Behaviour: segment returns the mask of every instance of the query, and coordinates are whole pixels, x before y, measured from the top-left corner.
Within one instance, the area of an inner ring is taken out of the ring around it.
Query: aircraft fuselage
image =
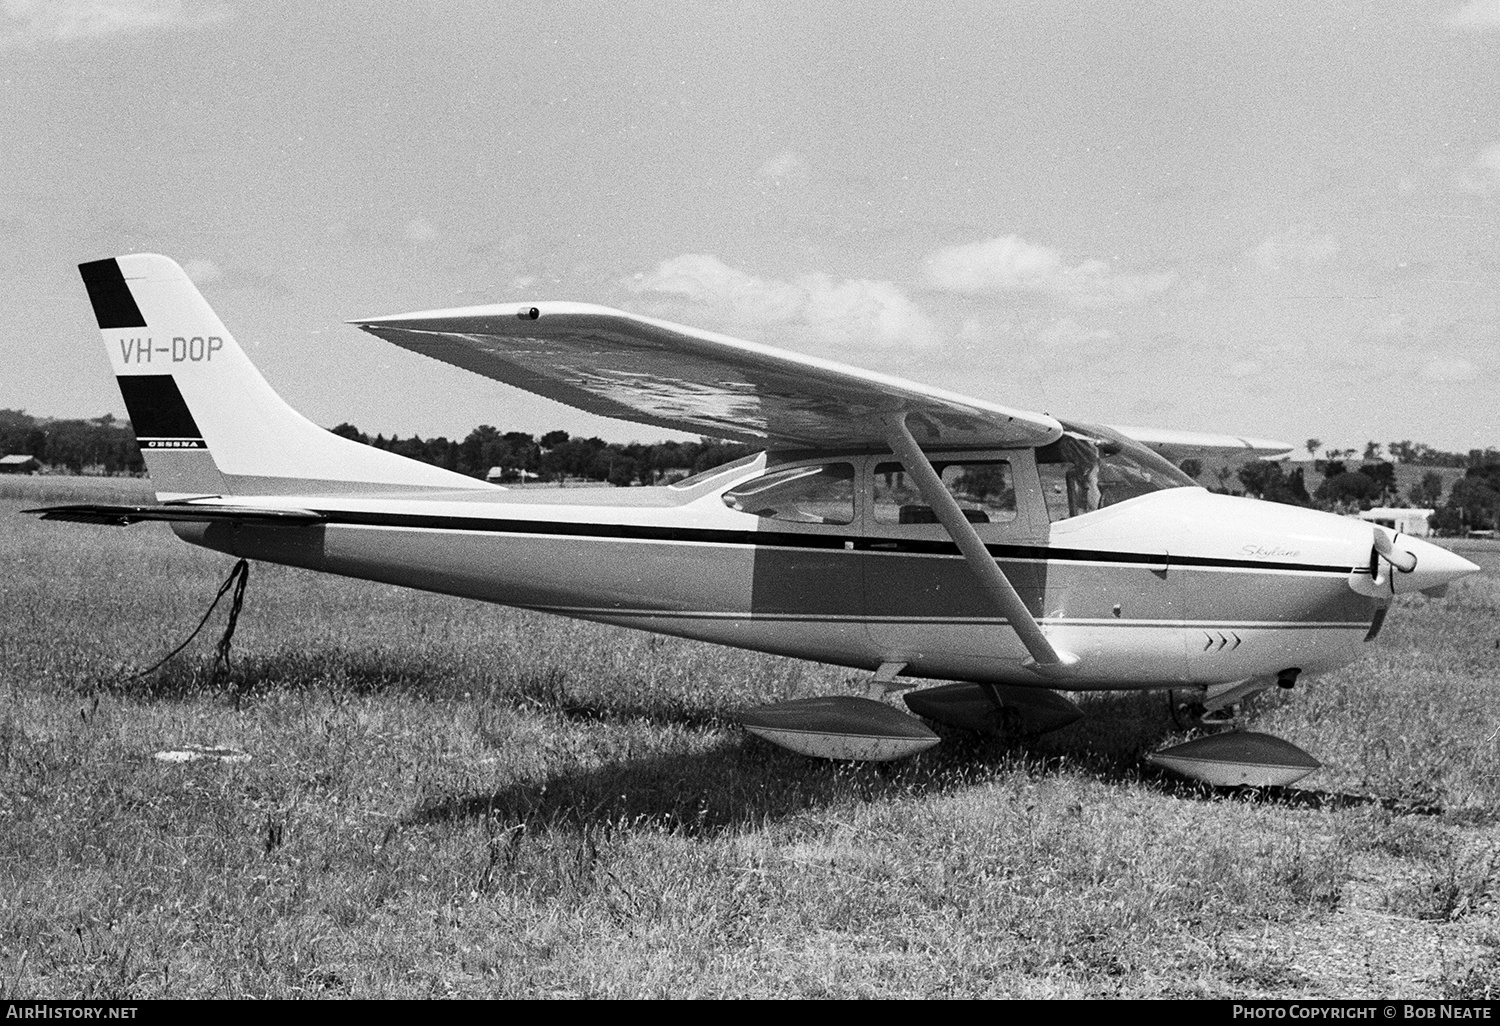
[[[1376,633],[1382,603],[1349,583],[1370,560],[1370,525],[1332,515],[1186,488],[1160,490],[1054,524],[1028,515],[980,529],[987,547],[1052,642],[1080,658],[1065,678],[1046,681],[1024,665],[1027,653],[1006,621],[992,609],[953,543],[936,523],[881,524],[869,515],[871,471],[885,456],[850,457],[860,481],[855,514],[848,523],[789,522],[729,508],[722,495],[765,471],[758,463],[689,489],[553,489],[374,498],[293,496],[237,497],[237,501],[312,509],[325,519],[316,525],[173,524],[183,539],[234,555],[734,646],[867,669],[904,662],[908,676],[1087,689],[1215,684],[1292,669],[1315,673],[1348,663]],[[1024,471],[1026,453],[1006,453]]]

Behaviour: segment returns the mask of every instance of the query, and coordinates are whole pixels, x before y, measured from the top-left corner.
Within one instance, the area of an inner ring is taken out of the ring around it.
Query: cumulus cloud
[[[189,2],[185,0],[0,0],[0,48],[35,48],[44,44],[105,37],[156,30],[199,27],[228,18],[231,11],[217,3]]]
[[[1088,327],[1069,317],[1063,317],[1044,324],[1021,324],[1023,332],[1034,337],[1042,345],[1051,349],[1063,348],[1073,350],[1095,351],[1101,346],[1108,345],[1116,341],[1116,334],[1109,329]]]
[[[1500,0],[1473,0],[1451,12],[1446,22],[1452,27],[1470,31],[1500,30]]]
[[[1500,371],[1500,354],[1495,345],[1497,326],[1488,316],[1464,316],[1446,322],[1420,310],[1390,313],[1361,326],[1346,341],[1329,347],[1317,357],[1337,379],[1350,383],[1388,381],[1397,368],[1410,367],[1425,381],[1457,385],[1492,378]]]
[[[1117,306],[1142,302],[1174,285],[1176,273],[1132,274],[1117,272],[1106,261],[1091,259],[1070,265],[1056,249],[1027,242],[1014,234],[945,248],[929,254],[924,261],[928,282],[941,289],[963,293],[1028,293],[1057,298],[1077,307]]]
[[[929,345],[939,335],[933,322],[894,283],[864,279],[837,279],[824,274],[812,274],[785,281],[758,277],[728,266],[712,255],[687,254],[662,261],[652,273],[637,275],[625,284],[634,292],[644,296],[677,299],[704,308],[713,319],[740,328],[778,329],[803,342],[850,347],[868,346]]]
[[[1472,380],[1478,376],[1478,370],[1470,360],[1460,357],[1440,358],[1429,361],[1422,367],[1421,374],[1423,378],[1438,382],[1463,382]]]
[[[1042,381],[1083,378],[1114,378],[1138,365],[1139,354],[1119,345],[1119,337],[1109,329],[1090,326],[1071,317],[1022,316],[1014,319],[1000,348],[1017,369]]]
[[[762,181],[773,182],[783,179],[803,169],[804,161],[796,152],[786,151],[769,159],[758,169],[756,177]]]
[[[855,279],[836,281],[825,275],[811,275],[798,280],[798,286],[807,292],[803,316],[815,336],[839,345],[856,346],[869,342],[881,345],[910,344],[924,345],[935,340],[936,330],[930,321],[900,289],[890,282]]]
[[[712,255],[686,254],[660,262],[652,274],[639,276],[631,282],[632,289],[638,292],[666,294],[683,298],[693,303],[713,307],[728,319],[740,323],[782,323],[796,318],[806,298],[805,291],[790,283],[760,278],[730,267]]]
[[[1332,236],[1299,230],[1267,238],[1257,246],[1248,251],[1247,256],[1254,266],[1265,272],[1274,273],[1284,270],[1302,270],[1326,263],[1338,253],[1339,245]]]
[[[1500,141],[1487,147],[1476,156],[1465,169],[1459,183],[1462,188],[1469,192],[1488,197],[1500,195]]]
[[[425,218],[417,217],[408,221],[404,228],[403,233],[408,240],[417,243],[421,243],[429,241],[436,237],[438,233],[434,226]]]
[[[192,282],[197,285],[201,285],[218,281],[223,278],[223,272],[211,259],[196,258],[186,261],[183,265],[184,271]]]
[[[1117,375],[1139,369],[1141,352],[1134,346],[1123,345],[1116,331],[1081,321],[1070,315],[1055,316],[1036,310],[1011,309],[1005,311],[989,310],[964,318],[954,339],[974,368],[992,369],[988,361],[997,356],[1003,360],[1005,379],[1048,383],[1043,388],[1048,391],[1057,385],[1056,395],[1069,391],[1073,386],[1056,384],[1063,380],[1072,381],[1072,376],[1113,379]]]

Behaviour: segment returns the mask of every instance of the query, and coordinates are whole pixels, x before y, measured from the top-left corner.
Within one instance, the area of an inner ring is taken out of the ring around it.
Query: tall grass
[[[1486,996],[1500,984],[1494,899],[1500,853],[1494,704],[1500,558],[1438,600],[1403,600],[1365,661],[1259,703],[1249,726],[1290,737],[1327,763],[1301,790],[1262,794],[1219,793],[1144,770],[1140,754],[1178,736],[1163,695],[1087,695],[1088,721],[1029,743],[953,736],[924,757],[889,765],[813,763],[765,745],[731,726],[736,707],[794,695],[848,692],[851,672],[256,564],[227,675],[214,675],[208,637],[147,681],[124,679],[172,648],[195,622],[233,561],[180,544],[160,524],[118,529],[40,523],[12,512],[41,502],[88,501],[91,486],[36,479],[0,487],[0,996],[1338,996]],[[153,753],[190,744],[233,747],[252,756],[247,763],[161,763]],[[137,501],[117,482],[107,501]]]

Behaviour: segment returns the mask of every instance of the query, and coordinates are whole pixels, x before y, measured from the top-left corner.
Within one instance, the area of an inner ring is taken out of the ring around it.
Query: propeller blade
[[[1373,529],[1374,548],[1383,558],[1393,566],[1404,573],[1408,573],[1415,569],[1417,562],[1416,555],[1408,551],[1396,549],[1391,536],[1378,526]]]

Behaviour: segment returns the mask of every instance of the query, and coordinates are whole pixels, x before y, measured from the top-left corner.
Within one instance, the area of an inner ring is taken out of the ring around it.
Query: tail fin
[[[149,472],[161,501],[207,496],[325,493],[488,487],[477,480],[339,437],[312,423],[288,406],[262,377],[178,264],[160,255],[138,254],[80,264],[81,272]]]

